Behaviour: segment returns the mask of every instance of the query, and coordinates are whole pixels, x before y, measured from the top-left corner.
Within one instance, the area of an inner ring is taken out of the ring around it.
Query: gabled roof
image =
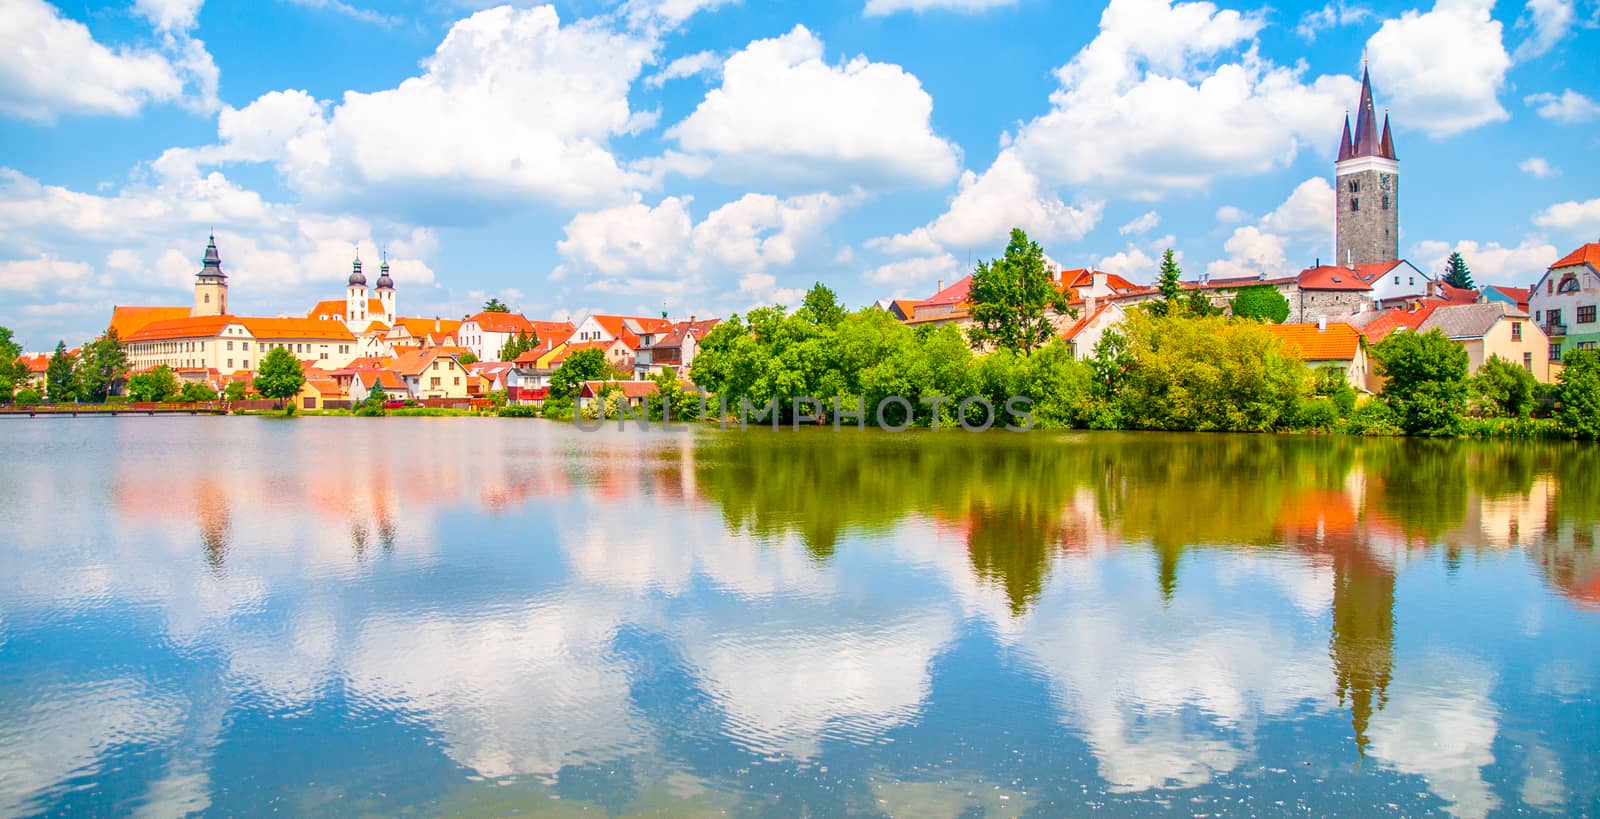
[[[1525,310],[1531,298],[1531,289],[1522,287],[1488,286],[1484,291],[1485,295],[1493,291]]]
[[[915,304],[916,308],[945,305],[955,305],[966,301],[969,296],[971,281],[971,275],[963,277],[932,296]]]
[[[1099,304],[1094,311],[1080,317],[1061,334],[1064,340],[1070,341],[1092,325],[1114,306],[1111,302]]]
[[[658,385],[653,381],[632,381],[623,380],[619,381],[585,381],[580,393],[582,397],[594,397],[606,386],[613,385],[621,389],[624,396],[629,399],[642,398],[658,393]]]
[[[116,306],[108,328],[115,330],[120,339],[126,340],[134,333],[154,322],[188,318],[192,309],[187,307],[165,306]]]
[[[238,317],[226,315],[219,316],[189,317],[149,322],[137,331],[123,338],[124,341],[162,340],[180,338],[208,337],[218,335],[225,326],[235,323],[242,323]]]
[[[548,362],[553,368],[563,362],[574,353],[584,350],[591,349],[609,350],[615,342],[588,341],[586,342],[577,342],[568,344],[555,352]],[[536,357],[549,353],[549,350],[542,354],[535,351],[529,351],[534,353]],[[523,358],[519,356],[519,361]]]
[[[1359,351],[1362,335],[1353,327],[1345,323],[1329,322],[1323,330],[1313,323],[1277,324],[1263,325],[1265,329],[1282,340],[1285,348],[1309,362],[1324,361],[1346,361],[1354,359]]]
[[[435,332],[457,333],[462,322],[457,320],[434,318],[410,317],[397,317],[395,326],[403,326],[411,336],[418,338],[424,338],[429,334]]]
[[[309,339],[343,341],[353,341],[355,337],[342,322],[327,321],[299,318],[271,318],[241,317],[236,320],[245,326],[253,336],[259,339]]]
[[[307,318],[316,319],[321,316],[330,316],[330,320],[343,320],[347,306],[346,299],[329,299],[317,302],[310,311],[306,314]],[[378,298],[368,298],[367,303],[367,314],[372,315],[381,315],[385,312],[382,303]]]
[[[1116,292],[1137,289],[1141,287],[1119,275],[1091,269],[1072,269],[1061,271],[1059,277],[1060,286],[1071,288],[1080,288],[1092,286],[1094,274],[1105,275],[1107,287]]]
[[[483,311],[470,317],[463,323],[470,322],[475,323],[484,332],[506,333],[513,334],[520,332],[527,333],[533,333],[535,329],[533,324],[523,315],[519,313]]]
[[[1380,341],[1390,333],[1402,329],[1415,331],[1435,310],[1445,305],[1437,301],[1424,301],[1413,305],[1409,308],[1402,308],[1366,314],[1359,314],[1352,320],[1360,320],[1364,316],[1370,316],[1359,325],[1361,333],[1371,342]]]
[[[1583,245],[1560,259],[1550,266],[1550,270],[1566,267],[1586,264],[1600,271],[1600,242],[1592,242]]]
[[[1502,302],[1487,302],[1485,303],[1440,305],[1416,328],[1422,333],[1436,328],[1449,338],[1460,340],[1482,338],[1501,318],[1528,319],[1527,313]]]
[[[1473,304],[1478,302],[1478,291],[1470,289],[1455,287],[1441,281],[1434,284],[1437,289],[1436,299],[1437,298],[1449,304]]]
[[[1301,289],[1326,290],[1342,290],[1371,291],[1371,285],[1359,278],[1356,271],[1342,266],[1323,265],[1301,271],[1296,278]]]
[[[686,321],[677,323],[663,336],[654,343],[648,346],[647,349],[666,349],[681,348],[685,337],[692,337],[697,341],[704,337],[713,328],[720,323],[720,319],[710,319],[708,320],[690,322]]]
[[[540,344],[552,347],[565,341],[576,332],[576,327],[570,321],[552,321],[530,320],[531,324]]]
[[[363,370],[355,374],[355,379],[362,384],[364,388],[370,390],[376,385],[388,390],[402,391],[406,389],[400,377],[395,371],[388,369],[380,369],[376,370]]]
[[[449,358],[454,359],[456,353],[436,348],[424,350],[410,350],[398,356],[394,362],[393,369],[400,374],[407,376],[419,374],[428,368],[429,364],[437,358]]]
[[[20,359],[24,364],[30,373],[38,374],[47,372],[51,355],[40,354],[35,356],[25,356]]]
[[[663,318],[595,314],[590,317],[610,335],[617,338],[623,338],[630,335],[657,334],[670,331],[673,322]],[[637,347],[637,338],[635,338],[629,347]]]

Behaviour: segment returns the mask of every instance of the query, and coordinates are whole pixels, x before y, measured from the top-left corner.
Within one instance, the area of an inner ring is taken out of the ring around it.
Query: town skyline
[[[411,312],[461,318],[495,296],[531,317],[576,320],[588,314],[724,316],[770,302],[794,306],[813,280],[829,284],[852,307],[893,296],[923,298],[1001,251],[1010,227],[1025,227],[1063,268],[1094,267],[1148,285],[1163,246],[1177,247],[1187,278],[1287,274],[1334,260],[1332,182],[1340,121],[1356,96],[1365,51],[1377,99],[1392,117],[1410,205],[1400,219],[1399,255],[1432,274],[1452,250],[1465,256],[1479,284],[1527,286],[1569,248],[1600,236],[1594,151],[1600,69],[1568,59],[1597,42],[1593,3],[1287,7],[1121,0],[1075,15],[1029,2],[873,1],[803,10],[713,2],[485,9],[468,15],[405,7],[390,17],[352,5],[258,10],[268,45],[297,35],[317,44],[349,35],[394,47],[364,64],[343,53],[318,77],[280,55],[242,49],[232,28],[248,10],[223,2],[141,0],[79,10],[20,0],[15,11],[84,58],[46,78],[26,72],[60,56],[13,49],[0,114],[8,123],[0,181],[0,320],[34,351],[93,338],[114,305],[168,304],[190,292],[206,234],[214,229],[250,315],[301,314],[311,299],[337,295],[355,253],[375,263],[386,250]],[[963,29],[973,43],[1005,46],[1010,59],[975,67],[944,50]],[[487,134],[416,124],[439,119],[482,123]],[[1059,25],[1060,39],[1022,34],[1044,24]]]

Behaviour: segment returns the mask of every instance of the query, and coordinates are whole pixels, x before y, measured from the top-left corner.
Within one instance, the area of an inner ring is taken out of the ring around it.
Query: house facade
[[[1551,265],[1530,290],[1529,299],[1533,319],[1548,337],[1547,357],[1554,363],[1560,363],[1564,354],[1576,349],[1595,349],[1600,343],[1600,326],[1596,314],[1600,301],[1600,242],[1583,245]]]
[[[396,358],[393,366],[411,397],[416,399],[439,398],[468,398],[468,381],[471,375],[457,359],[456,355],[432,350],[409,351]]]

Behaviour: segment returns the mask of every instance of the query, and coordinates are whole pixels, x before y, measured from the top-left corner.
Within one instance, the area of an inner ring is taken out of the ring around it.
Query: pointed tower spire
[[[1354,150],[1348,110],[1346,112],[1343,131],[1337,161],[1344,161],[1354,156]]]
[[[1379,155],[1385,158],[1393,160],[1397,160],[1393,145],[1390,126],[1388,110],[1386,109],[1383,123],[1382,134],[1379,149]]]
[[[227,278],[221,267],[220,256],[215,241],[214,232],[208,237],[208,243],[203,255],[203,268],[196,276],[202,277]]]
[[[1369,72],[1364,66],[1360,99],[1358,106],[1356,125],[1353,136],[1355,156],[1378,156],[1380,136],[1377,125]]]

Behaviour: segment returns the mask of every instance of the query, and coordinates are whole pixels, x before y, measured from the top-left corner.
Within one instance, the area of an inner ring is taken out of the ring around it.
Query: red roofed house
[[[1340,369],[1348,383],[1357,390],[1372,391],[1371,375],[1364,337],[1357,329],[1346,323],[1321,320],[1317,323],[1267,324],[1265,329],[1280,339],[1286,350],[1300,357],[1311,368],[1334,367]]]
[[[674,323],[665,318],[604,315],[591,315],[577,325],[572,336],[573,342],[600,342],[622,341],[631,352],[652,344],[659,338],[672,330]]]
[[[377,389],[383,390],[386,400],[406,400],[412,397],[409,390],[399,375],[391,369],[365,369],[356,372],[348,388],[349,397],[356,404],[364,402],[372,390]]]
[[[1114,302],[1101,302],[1092,297],[1077,308],[1079,317],[1070,323],[1062,333],[1062,337],[1067,343],[1074,358],[1085,360],[1093,357],[1097,346],[1106,331],[1120,323],[1126,315],[1123,307]]]
[[[480,361],[500,361],[500,351],[509,340],[521,334],[536,336],[536,330],[532,322],[520,313],[483,311],[468,318],[461,323],[459,334],[459,343],[470,351]]]
[[[1531,314],[1530,301],[1531,288],[1524,288],[1500,286],[1487,286],[1480,291],[1479,300],[1484,302],[1497,301],[1505,303]]]
[[[1600,241],[1583,245],[1552,264],[1531,289],[1528,305],[1533,308],[1533,320],[1543,328],[1549,338],[1549,360],[1557,364],[1565,354],[1575,349],[1595,349],[1600,343],[1600,324],[1597,320],[1597,308],[1600,304]]]
[[[393,369],[402,379],[412,398],[468,398],[468,373],[454,354],[442,353],[435,350],[418,350],[407,352],[397,357]]]
[[[643,406],[648,397],[657,393],[658,389],[655,381],[585,381],[580,390],[577,402],[578,409],[586,408],[595,403],[598,396],[609,388],[620,389],[629,407],[638,408]]]
[[[700,340],[719,323],[718,319],[699,321],[693,315],[688,321],[674,324],[672,329],[651,344],[641,346],[636,353],[634,368],[635,378],[647,379],[657,372],[667,368],[680,375],[686,375],[698,350]]]

